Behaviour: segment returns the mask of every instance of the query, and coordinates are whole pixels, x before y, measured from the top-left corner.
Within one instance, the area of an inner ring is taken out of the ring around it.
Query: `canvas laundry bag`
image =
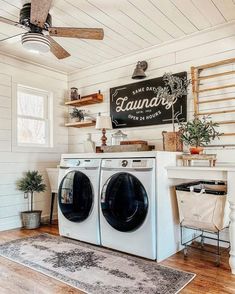
[[[226,192],[225,191],[225,186],[219,185],[204,184],[203,189],[194,189],[194,187],[198,187],[198,181],[196,185],[192,183],[188,184],[188,191],[183,191],[179,189],[180,185],[176,187],[176,191],[178,206],[179,211],[180,223],[184,226],[215,232],[223,229],[229,225],[229,209]],[[206,193],[209,189],[211,193]],[[214,194],[212,194],[214,190]]]

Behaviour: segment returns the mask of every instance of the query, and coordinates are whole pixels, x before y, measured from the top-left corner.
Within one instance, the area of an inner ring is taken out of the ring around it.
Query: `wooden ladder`
[[[199,66],[195,67],[191,67],[192,87],[193,96],[194,100],[194,111],[195,115],[199,116],[216,115],[228,113],[235,113],[235,107],[234,109],[223,107],[226,109],[219,111],[213,111],[200,112],[200,105],[203,104],[216,103],[220,103],[220,107],[222,102],[228,101],[235,100],[235,96],[233,97],[227,97],[215,99],[207,100],[200,100],[200,93],[212,91],[229,88],[235,88],[235,84],[230,84],[226,85],[200,89],[201,81],[211,79],[222,76],[231,75],[235,75],[235,70],[226,71],[209,75],[200,76],[204,69],[216,68],[224,65],[235,64],[235,58],[233,58]],[[218,124],[222,125],[223,124],[235,124],[235,115],[233,120],[228,120],[218,121]],[[231,133],[224,133],[223,136],[235,136],[235,132]]]

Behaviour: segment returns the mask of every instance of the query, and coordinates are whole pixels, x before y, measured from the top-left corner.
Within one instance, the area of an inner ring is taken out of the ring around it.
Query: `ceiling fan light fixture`
[[[25,49],[29,51],[41,53],[46,53],[50,51],[50,42],[47,38],[47,37],[41,34],[37,33],[27,33],[23,35],[22,36],[22,44]]]
[[[18,27],[27,31],[22,37],[22,47],[30,52],[39,53],[46,53],[50,51],[57,59],[63,59],[69,57],[70,55],[60,44],[55,41],[52,37],[64,37],[82,39],[102,40],[104,37],[104,32],[102,28],[88,28],[66,27],[52,27],[52,18],[50,14],[50,9],[53,4],[54,0],[21,0],[23,5],[23,6],[20,10],[19,21],[14,21],[10,19],[0,16],[0,24],[3,23],[14,26]],[[11,38],[17,37],[19,34],[11,37],[5,38],[2,40],[0,40],[0,43]]]

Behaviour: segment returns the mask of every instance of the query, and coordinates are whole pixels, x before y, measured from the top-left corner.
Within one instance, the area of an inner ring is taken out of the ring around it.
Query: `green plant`
[[[19,180],[18,180],[17,184],[17,188],[18,190],[28,194],[29,192],[30,194],[31,198],[31,211],[33,211],[33,200],[34,192],[39,192],[37,193],[43,192],[46,190],[46,186],[43,181],[42,175],[39,174],[38,171],[28,171],[24,174],[26,175]]]
[[[208,145],[213,139],[218,138],[223,134],[217,131],[216,128],[219,127],[219,124],[210,120],[208,120],[208,117],[204,117],[201,119],[195,115],[194,119],[185,123],[180,123],[179,126],[179,133],[180,131],[182,141],[187,145],[198,147]]]
[[[78,118],[79,120],[83,120],[84,118],[84,111],[82,110],[80,110],[75,107],[74,107],[71,113],[70,112],[70,117],[73,118]]]
[[[158,87],[158,90],[160,90],[160,97],[166,101],[170,106],[172,111],[172,115],[171,116],[173,128],[173,132],[175,132],[175,121],[177,120],[177,116],[175,114],[174,104],[176,103],[178,99],[182,98],[183,96],[187,95],[188,87],[191,82],[189,79],[188,81],[186,77],[182,78],[172,74],[173,73],[165,73],[163,76],[163,80],[165,84],[165,87]]]

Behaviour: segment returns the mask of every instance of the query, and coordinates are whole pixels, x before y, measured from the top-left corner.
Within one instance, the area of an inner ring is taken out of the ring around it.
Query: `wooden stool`
[[[210,167],[214,167],[216,162],[216,154],[183,154],[181,157],[181,158],[183,161],[183,166],[191,166],[192,159],[193,160],[208,160],[209,162]]]

